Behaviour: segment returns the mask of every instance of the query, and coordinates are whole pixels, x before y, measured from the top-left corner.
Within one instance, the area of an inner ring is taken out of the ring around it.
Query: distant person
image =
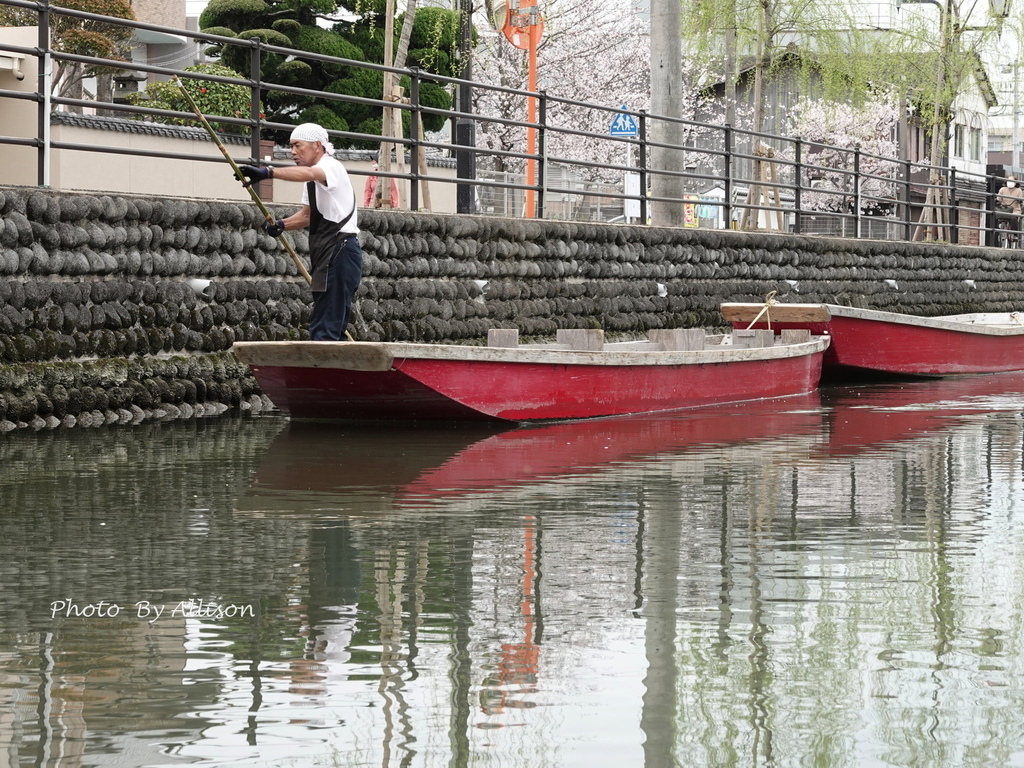
[[[1002,247],[1018,247],[1020,238],[1020,219],[1022,208],[1022,190],[1014,176],[1010,175],[997,193],[995,201],[997,215],[996,217],[998,244]]]
[[[336,158],[326,130],[316,123],[305,123],[293,128],[289,142],[296,167],[278,167],[242,166],[241,170],[246,179],[245,186],[270,178],[305,183],[299,211],[287,218],[264,222],[263,227],[270,236],[277,237],[284,231],[309,227],[309,249],[312,281],[313,305],[309,323],[310,338],[315,341],[345,340],[353,299],[361,280],[363,254],[357,238],[358,232],[355,194],[345,168]]]
[[[381,208],[383,200],[376,197],[378,182],[378,178],[375,174],[367,177],[364,189],[364,207],[371,208]],[[390,177],[390,208],[399,208],[399,197],[397,184],[395,178]],[[372,167],[374,172],[378,171],[379,167],[377,162],[373,162]]]
[[[1019,216],[1022,209],[1022,197],[1024,197],[1024,193],[1013,175],[1009,175],[1004,185],[999,190],[997,194],[997,205],[1001,206],[1009,212]]]

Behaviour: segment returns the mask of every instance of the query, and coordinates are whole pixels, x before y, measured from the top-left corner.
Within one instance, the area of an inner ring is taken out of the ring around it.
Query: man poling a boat
[[[283,232],[308,227],[310,261],[314,302],[309,324],[310,339],[316,341],[339,341],[345,339],[353,300],[361,280],[363,256],[359,243],[355,194],[344,166],[336,158],[326,130],[316,123],[305,123],[293,128],[289,142],[295,167],[282,167],[246,165],[239,167],[247,186],[268,179],[303,182],[302,208],[291,216],[264,222],[263,229],[274,238]]]

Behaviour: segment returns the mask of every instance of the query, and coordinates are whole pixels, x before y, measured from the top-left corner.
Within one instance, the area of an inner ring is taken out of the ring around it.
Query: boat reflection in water
[[[337,530],[358,543],[347,559],[373,561],[375,603],[363,601],[341,612],[347,619],[331,617],[336,608],[310,605],[304,634],[317,650],[305,673],[306,690],[326,699],[346,675],[347,648],[375,640],[381,644],[379,697],[404,722],[422,722],[429,713],[416,711],[417,696],[402,679],[419,675],[414,666],[444,669],[449,658],[465,659],[441,676],[453,684],[450,743],[478,744],[484,732],[499,764],[511,765],[510,736],[498,737],[496,729],[532,724],[543,732],[550,728],[548,698],[564,685],[564,640],[552,643],[551,629],[568,620],[584,633],[609,618],[574,618],[553,585],[572,571],[557,577],[544,555],[569,563],[557,550],[574,544],[577,522],[565,521],[567,537],[553,534],[543,522],[566,501],[595,496],[596,478],[610,477],[612,497],[622,494],[618,479],[649,463],[656,467],[668,459],[740,444],[755,450],[788,438],[813,446],[823,433],[818,393],[647,416],[566,422],[487,432],[471,429],[388,428],[289,422],[269,446],[246,496],[235,503],[241,515],[294,516],[297,524],[310,526],[311,551],[341,551],[330,542]],[[431,611],[420,602],[434,581],[451,582],[453,617],[440,622],[453,647],[438,649],[430,640],[437,627],[421,636],[410,621]],[[613,534],[618,569],[635,570],[637,525],[626,513],[611,512],[584,524],[596,535]],[[635,602],[643,599],[617,586],[599,598],[600,610],[638,615]],[[622,731],[610,722],[604,736],[619,749],[636,739],[634,725]],[[475,616],[481,596],[470,587],[476,582],[484,592],[498,591],[489,617]],[[670,691],[662,689],[648,709],[671,713]],[[650,550],[651,563],[673,546],[664,538]],[[428,566],[428,554],[449,561],[450,572]],[[337,560],[316,567],[327,574],[344,570]],[[672,729],[645,721],[651,736]],[[486,559],[485,574],[475,574],[477,558]],[[652,629],[663,624],[651,614],[645,618]],[[651,679],[647,686],[652,692],[665,681]],[[341,582],[339,575],[326,575],[320,582]],[[542,589],[542,572],[552,581]],[[642,642],[635,653],[643,660]]]
[[[827,453],[832,456],[845,456],[884,447],[920,436],[942,431],[964,417],[989,412],[1019,412],[1024,401],[1024,371],[937,380],[881,383],[867,386],[825,388],[821,403],[828,413],[828,430]]]
[[[249,493],[238,500],[239,511],[256,511],[305,513],[311,510],[364,514],[372,514],[389,508],[395,492],[418,478],[425,469],[435,466],[470,445],[494,435],[496,429],[476,426],[449,428],[401,426],[347,425],[289,421],[270,444],[254,476]]]
[[[349,497],[357,488],[391,488],[396,505],[455,494],[496,490],[554,478],[583,475],[616,463],[645,461],[702,447],[718,446],[800,435],[816,440],[823,426],[819,394],[815,392],[806,395],[678,411],[666,414],[574,421],[497,431],[470,427],[440,428],[326,424],[290,421],[272,442],[256,474],[248,497],[240,501],[241,509],[272,505],[274,497],[285,506],[304,501],[327,507],[330,497]]]
[[[945,429],[962,416],[991,411],[1017,411],[1024,396],[1024,372],[969,377],[829,388],[802,396],[677,411],[669,414],[577,421],[500,430],[477,427],[442,428],[288,422],[266,451],[242,508],[277,505],[292,508],[299,501],[329,508],[332,495],[348,498],[361,487],[389,491],[396,504],[467,492],[496,490],[553,478],[579,476],[617,463],[650,461],[704,447],[748,444],[803,436],[812,456],[847,456]]]

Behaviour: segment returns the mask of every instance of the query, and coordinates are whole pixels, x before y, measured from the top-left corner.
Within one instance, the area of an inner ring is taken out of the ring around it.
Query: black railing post
[[[419,131],[421,122],[419,96],[420,72],[419,68],[413,67],[410,71],[410,103],[411,107],[410,122],[410,210],[415,211],[419,209],[420,178],[425,169],[420,169],[419,160],[420,136]]]
[[[476,187],[474,183],[476,179],[476,156],[474,149],[476,143],[472,104],[473,86],[471,82],[472,74],[472,19],[473,5],[472,0],[458,0],[457,6],[459,13],[459,63],[461,67],[458,76],[461,81],[455,86],[456,110],[459,114],[454,119],[453,142],[456,146],[455,152],[457,185],[456,190],[456,211],[461,214],[475,214]]]
[[[536,182],[538,186],[535,217],[541,219],[545,218],[545,184],[547,165],[547,157],[545,137],[546,115],[546,91],[540,90],[538,98],[537,151],[539,156],[538,165],[538,172]]]
[[[853,170],[854,196],[853,200],[854,206],[855,223],[854,234],[855,238],[859,239],[863,237],[862,228],[862,209],[861,176],[861,151],[859,143],[855,148],[854,153],[854,166]]]
[[[983,238],[980,243],[987,246],[992,246],[997,245],[996,234],[998,222],[996,211],[997,197],[995,190],[998,190],[996,175],[986,175],[985,187],[987,191],[985,198],[986,199],[983,229]]]
[[[50,124],[52,80],[51,75],[52,64],[50,42],[50,9],[49,0],[41,0],[38,11],[38,64],[37,93],[38,97],[37,128],[40,141],[37,154],[37,184],[42,187],[48,187],[50,182]]]
[[[910,198],[911,182],[911,162],[908,160],[903,161],[904,175],[904,181],[901,194],[903,213],[904,235],[904,240],[909,241],[912,239],[912,228]]]
[[[723,157],[724,167],[723,171],[724,203],[723,209],[725,229],[732,229],[732,203],[733,173],[733,130],[731,124],[724,124],[723,145],[724,153]]]
[[[959,207],[957,201],[957,173],[955,168],[949,168],[949,219],[950,223],[949,228],[949,242],[952,244],[957,244],[959,237]]]
[[[646,225],[648,221],[648,208],[647,189],[648,175],[647,158],[648,154],[647,147],[647,114],[645,110],[640,110],[638,124],[638,156],[637,160],[639,172],[640,216],[641,223]]]
[[[253,122],[251,127],[250,144],[250,152],[252,159],[258,163],[262,159],[260,155],[261,149],[260,143],[261,137],[260,123],[261,119],[261,56],[262,40],[255,36],[252,40],[252,47],[250,51],[250,87],[251,91],[250,108],[250,118]]]
[[[795,181],[794,196],[794,234],[802,234],[802,178],[803,174],[802,151],[803,143],[801,137],[795,137],[794,160]]]

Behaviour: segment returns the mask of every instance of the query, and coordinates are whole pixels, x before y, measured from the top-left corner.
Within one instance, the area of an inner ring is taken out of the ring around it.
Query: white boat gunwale
[[[281,367],[330,368],[364,371],[387,371],[394,367],[395,361],[409,359],[451,361],[603,366],[673,366],[787,359],[824,352],[831,341],[828,336],[814,336],[810,341],[762,347],[744,348],[723,344],[693,351],[666,351],[658,349],[635,349],[637,345],[657,346],[644,342],[622,342],[624,349],[608,343],[602,351],[571,350],[554,346],[523,346],[508,348],[451,344],[445,345],[396,342],[358,342],[290,341],[236,342],[231,349],[242,362],[252,366]]]
[[[936,329],[977,335],[1006,336],[1024,335],[1024,313],[1013,312],[1001,313],[978,313],[931,317],[907,315],[879,310],[858,308],[828,304],[774,304],[758,318],[758,323],[817,322],[827,324],[832,317],[839,317]],[[734,322],[748,322],[753,320],[763,308],[763,304],[722,304],[722,311],[726,318]],[[807,313],[812,308],[819,308],[824,311],[808,320]]]

